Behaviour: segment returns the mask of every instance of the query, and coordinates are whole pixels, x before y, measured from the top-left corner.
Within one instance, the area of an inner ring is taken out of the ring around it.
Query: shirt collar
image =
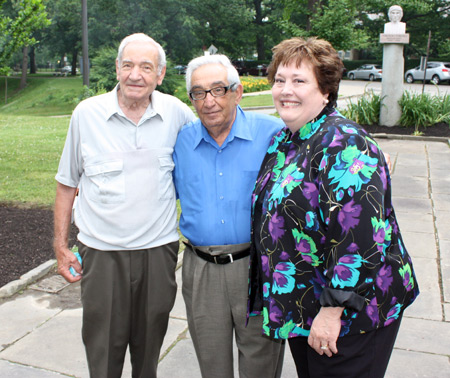
[[[245,113],[242,108],[238,105],[236,108],[236,116],[229,134],[221,147],[222,149],[226,147],[228,143],[232,142],[235,137],[246,140],[253,140],[249,127],[247,127],[247,121]],[[202,140],[216,146],[217,144],[214,140],[209,134],[206,128],[201,123],[201,127],[197,131],[195,138],[194,145],[194,150],[200,144]]]
[[[141,122],[153,117],[153,116],[158,115],[164,120],[163,113],[164,108],[162,105],[161,96],[162,94],[158,91],[154,90],[151,95],[151,101],[140,121]],[[119,82],[112,91],[107,94],[111,96],[110,97],[107,106],[107,110],[106,117],[108,121],[113,115],[117,114],[121,116],[126,117],[119,105],[118,96]]]

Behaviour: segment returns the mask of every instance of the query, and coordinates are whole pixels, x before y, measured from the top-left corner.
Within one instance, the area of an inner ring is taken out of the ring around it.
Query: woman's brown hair
[[[304,58],[312,65],[320,90],[323,94],[329,93],[328,99],[331,106],[335,106],[338,96],[339,83],[342,77],[344,66],[338,54],[329,42],[313,37],[306,39],[297,37],[283,41],[273,48],[273,57],[268,69],[268,80],[273,86],[276,73],[280,65],[288,65],[294,61],[298,68]]]

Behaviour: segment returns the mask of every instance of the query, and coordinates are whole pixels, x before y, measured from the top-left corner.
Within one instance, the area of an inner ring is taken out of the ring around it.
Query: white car
[[[428,62],[426,72],[426,81],[429,81],[437,85],[444,81],[450,81],[450,62]],[[421,70],[419,66],[409,70],[405,74],[405,79],[407,83],[412,83],[416,80],[423,80],[425,70]]]
[[[350,80],[361,79],[373,81],[376,80],[381,80],[382,78],[382,67],[379,65],[369,64],[365,64],[354,70],[348,71],[347,75]]]

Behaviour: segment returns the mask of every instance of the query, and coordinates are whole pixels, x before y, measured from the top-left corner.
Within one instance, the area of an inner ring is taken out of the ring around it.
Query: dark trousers
[[[307,337],[297,337],[289,339],[289,345],[296,365],[298,377],[303,378],[380,378],[384,377],[400,325],[401,321],[401,316],[395,322],[388,326],[363,334],[352,335],[339,338],[337,344],[338,354],[328,357],[325,354],[321,356],[314,351],[308,344]]]
[[[85,346],[90,376],[94,378],[121,378],[123,365],[127,347],[129,347],[132,367],[132,377],[149,378],[156,377],[156,373],[160,350],[168,325],[169,314],[174,304],[176,293],[175,271],[179,243],[176,242],[150,249],[131,251],[100,251],[82,245],[79,250],[83,260],[83,277],[81,281],[81,296],[83,307],[83,318],[82,335]]]

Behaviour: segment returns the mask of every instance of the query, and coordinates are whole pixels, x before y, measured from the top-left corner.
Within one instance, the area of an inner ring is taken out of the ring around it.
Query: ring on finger
[[[322,350],[328,350],[328,346],[326,345],[324,345],[319,348]]]

